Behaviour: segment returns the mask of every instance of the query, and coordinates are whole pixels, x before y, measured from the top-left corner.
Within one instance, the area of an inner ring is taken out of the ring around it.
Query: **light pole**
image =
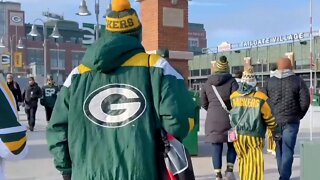
[[[96,42],[99,38],[99,31],[100,33],[99,22],[100,7],[100,3],[99,1],[101,0],[95,0],[95,7],[96,23],[95,31],[96,35]],[[88,9],[86,2],[86,0],[82,0],[79,7],[79,12],[75,14],[79,16],[87,16],[91,15],[90,11]]]
[[[56,43],[57,49],[57,83],[59,83],[59,43]]]
[[[43,38],[44,56],[44,84],[46,83],[47,69],[47,27],[45,23],[42,19],[38,18],[34,20],[34,24],[33,24],[30,32],[29,35],[33,37],[37,37],[40,36],[40,35],[35,24],[36,21],[38,21],[42,22],[43,26]],[[51,35],[50,36],[54,38],[59,38],[60,36],[59,32],[58,31],[57,25],[56,24]]]
[[[313,57],[313,48],[312,44],[313,36],[313,27],[312,10],[312,0],[310,0],[310,97],[311,95],[310,100],[310,109],[309,107],[310,113],[309,117],[310,119],[310,124],[309,122],[310,130],[310,141],[314,140],[313,139],[313,108],[312,104],[313,92],[314,94],[313,89],[312,75]]]
[[[104,17],[102,18],[106,18],[110,11],[112,11],[112,5],[111,0],[109,0],[109,4],[107,10],[106,9],[106,14],[102,16]],[[138,2],[137,0],[136,2]]]

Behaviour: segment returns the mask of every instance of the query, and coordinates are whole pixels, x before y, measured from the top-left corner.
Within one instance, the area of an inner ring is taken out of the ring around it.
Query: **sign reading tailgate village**
[[[144,112],[146,108],[146,101],[145,97],[140,90],[133,86],[125,84],[111,84],[99,88],[91,93],[86,99],[84,103],[83,109],[85,114],[90,121],[100,126],[108,128],[116,128],[125,126],[138,119]]]

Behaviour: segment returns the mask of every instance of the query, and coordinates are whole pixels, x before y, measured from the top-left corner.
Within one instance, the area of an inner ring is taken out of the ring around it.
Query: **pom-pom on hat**
[[[229,66],[228,61],[226,56],[221,56],[218,61],[216,61],[213,65],[213,72],[217,73],[218,72],[225,73],[229,72]]]

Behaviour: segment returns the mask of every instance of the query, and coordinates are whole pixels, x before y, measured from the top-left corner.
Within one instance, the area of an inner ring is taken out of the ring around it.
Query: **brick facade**
[[[188,1],[184,0],[180,0],[177,5],[172,5],[170,0],[149,0],[147,1],[141,1],[141,19],[143,26],[143,45],[147,51],[152,51],[157,50],[161,48],[167,48],[171,51],[177,51],[188,52]],[[183,10],[183,28],[179,27],[169,27],[163,25],[163,7],[181,9]],[[179,59],[169,59],[169,61],[176,69],[182,73],[185,78],[187,78],[189,74],[188,65],[188,61]]]

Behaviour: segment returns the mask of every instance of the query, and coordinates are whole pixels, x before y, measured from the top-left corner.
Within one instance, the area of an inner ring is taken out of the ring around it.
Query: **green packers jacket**
[[[88,48],[82,63],[71,72],[60,92],[48,127],[47,138],[50,151],[53,155],[56,168],[65,175],[72,174],[72,180],[104,180],[108,179],[123,180],[156,180],[158,176],[156,165],[155,144],[159,142],[155,140],[156,129],[162,126],[171,134],[181,140],[186,136],[192,127],[194,104],[191,97],[188,93],[183,77],[174,70],[166,60],[156,55],[149,56],[136,38],[126,35],[105,33],[98,42]]]
[[[238,134],[244,135],[248,135],[258,137],[265,137],[266,128],[274,129],[276,126],[276,122],[274,117],[272,114],[271,109],[268,103],[268,97],[264,93],[259,91],[255,91],[253,87],[246,87],[246,85],[241,84],[238,90],[232,94],[230,98],[231,100],[232,110],[230,111],[231,117],[231,123],[232,127],[236,127]]]

